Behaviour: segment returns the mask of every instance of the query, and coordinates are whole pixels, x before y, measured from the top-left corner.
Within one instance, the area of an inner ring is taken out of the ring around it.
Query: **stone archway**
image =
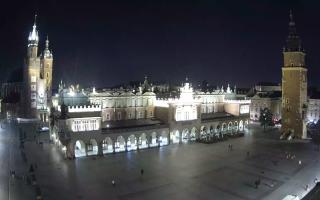
[[[224,123],[222,125],[221,131],[223,132],[227,131],[227,125],[228,124]]]
[[[168,133],[164,131],[163,131],[160,136],[159,138],[159,142],[160,146],[168,145],[169,144]]]
[[[145,133],[142,133],[139,138],[138,146],[140,150],[141,149],[148,148],[148,142],[147,137]]]
[[[207,128],[204,126],[202,126],[200,130],[200,138],[202,139],[206,138],[207,132]]]
[[[136,139],[135,134],[134,136],[133,134],[129,136],[127,140],[127,151],[137,150],[137,137]]]
[[[190,137],[190,141],[195,141],[197,137],[196,133],[197,135],[197,131],[195,127],[194,126],[191,130]]]
[[[118,136],[115,142],[115,152],[122,152],[126,150],[126,144],[125,140],[123,136]]]
[[[175,144],[180,142],[180,132],[177,130],[176,130],[172,132],[170,138],[171,136],[171,141],[174,145]]]
[[[156,132],[152,132],[151,137],[151,139],[149,145],[151,147],[157,147],[158,145],[157,137],[157,133]]]
[[[102,142],[102,146],[103,154],[112,153],[113,153],[113,142],[111,138],[110,137],[106,137]]]
[[[240,120],[239,125],[239,130],[242,131],[243,131],[244,126],[243,121],[244,120]]]
[[[87,155],[97,155],[98,153],[98,145],[95,139],[90,139],[89,143],[87,145]]]
[[[231,132],[233,127],[233,123],[231,122],[229,122],[228,125],[228,132]]]
[[[188,129],[184,129],[182,132],[182,138],[181,139],[183,143],[187,143],[189,140],[189,130]]]
[[[75,157],[81,157],[86,156],[86,150],[85,143],[81,140],[77,140],[75,143],[74,147]]]
[[[246,120],[244,124],[244,128],[247,129],[248,129],[249,125],[249,120]]]
[[[239,126],[238,128],[238,122],[236,120],[234,123],[234,130],[238,131]]]

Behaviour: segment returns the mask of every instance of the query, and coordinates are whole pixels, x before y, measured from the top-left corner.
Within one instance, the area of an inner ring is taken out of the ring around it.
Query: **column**
[[[103,156],[102,142],[99,142],[97,143],[98,147],[98,156]]]

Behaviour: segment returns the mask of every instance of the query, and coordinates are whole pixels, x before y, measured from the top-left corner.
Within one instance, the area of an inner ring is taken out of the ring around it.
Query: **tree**
[[[259,123],[260,121],[261,126],[263,126],[265,132],[266,127],[269,126],[274,126],[273,117],[273,115],[269,108],[263,108],[265,109],[261,109],[260,112]]]

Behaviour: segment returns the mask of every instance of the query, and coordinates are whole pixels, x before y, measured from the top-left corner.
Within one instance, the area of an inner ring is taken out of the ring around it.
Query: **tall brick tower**
[[[306,128],[305,115],[307,103],[307,69],[305,63],[305,53],[302,47],[300,38],[297,33],[295,24],[292,13],[290,10],[289,34],[287,38],[285,48],[284,46],[283,52],[284,64],[282,68],[282,132],[284,135],[291,134],[296,138],[306,138]]]

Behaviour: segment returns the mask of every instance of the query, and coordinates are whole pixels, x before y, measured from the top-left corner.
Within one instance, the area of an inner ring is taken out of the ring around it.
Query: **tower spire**
[[[37,13],[36,15],[35,13],[34,20],[34,26],[36,26]]]
[[[49,49],[49,43],[48,36],[47,34],[45,47],[47,49]]]
[[[49,43],[48,34],[45,42],[45,47],[43,55],[44,55],[44,58],[52,58],[52,53],[49,49]]]
[[[28,42],[28,46],[38,46],[38,44],[39,38],[37,29],[36,22],[37,15],[35,14],[33,27],[32,32],[29,33]]]
[[[289,17],[289,33],[287,38],[286,43],[284,50],[285,51],[302,51],[301,41],[299,35],[297,34],[295,20],[294,22],[293,14],[292,10],[290,10]]]

